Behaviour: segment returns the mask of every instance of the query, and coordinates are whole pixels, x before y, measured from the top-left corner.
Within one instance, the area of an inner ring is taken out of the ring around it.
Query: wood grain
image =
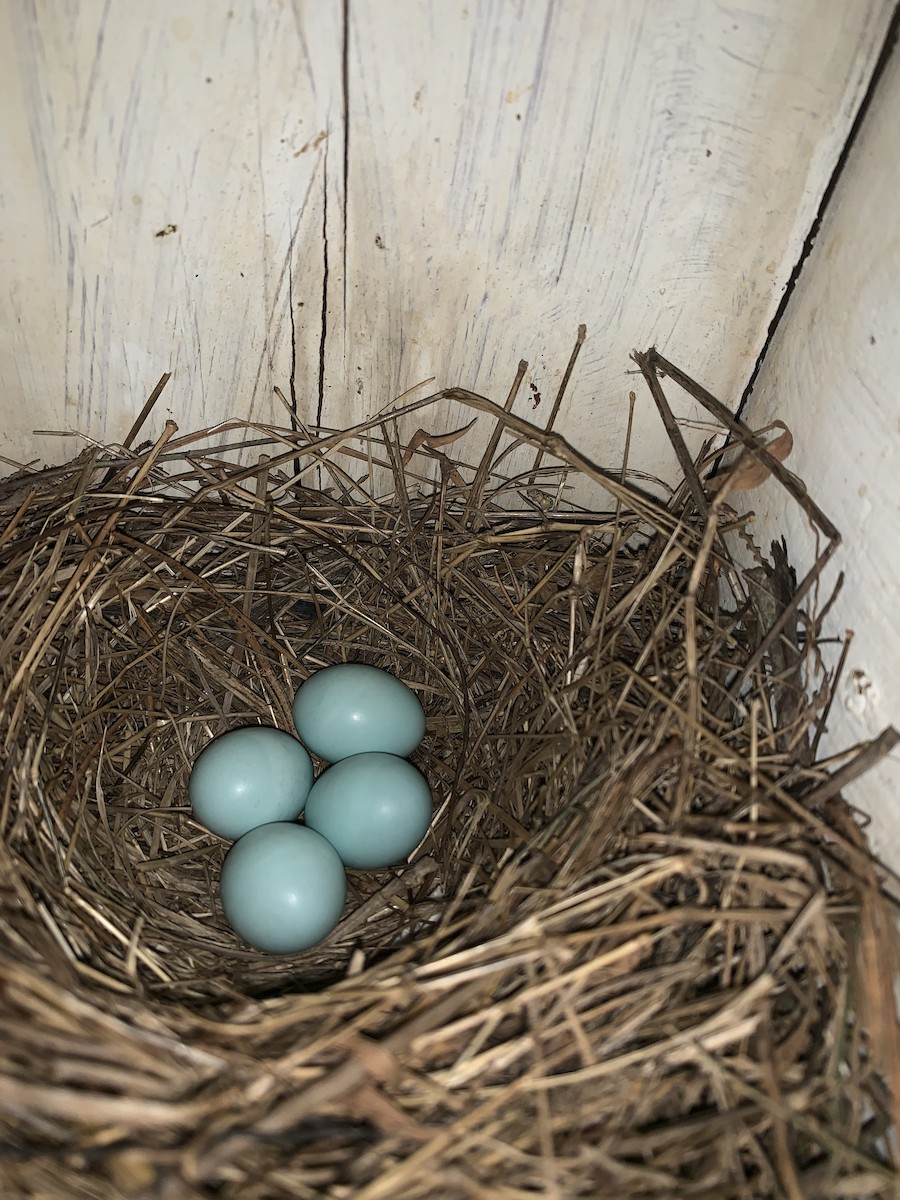
[[[731,405],[748,378],[872,69],[891,12],[888,0],[747,0],[743,4],[696,0],[587,0],[526,4],[502,0],[298,0],[227,5],[208,0],[113,5],[106,0],[12,0],[0,10],[0,85],[2,89],[0,371],[5,410],[0,452],[13,459],[70,457],[73,442],[34,436],[33,429],[66,428],[103,440],[121,439],[162,371],[174,373],[147,437],[156,435],[168,416],[190,429],[236,415],[282,419],[274,385],[292,395],[301,419],[343,428],[429,376],[503,400],[522,356],[531,364],[517,405],[536,419],[547,413],[581,321],[589,333],[558,422],[560,431],[601,462],[616,465],[622,452],[632,347],[654,343]],[[666,474],[675,464],[649,396],[641,395],[635,427],[635,464]],[[450,405],[436,434],[464,423]]]
[[[3,162],[15,161],[15,172],[3,171],[6,226],[2,255],[10,290],[4,295],[3,328],[18,335],[0,351],[0,377],[12,411],[3,438],[6,454],[28,457],[35,452],[65,458],[75,451],[71,443],[33,443],[33,427],[77,429],[99,439],[120,439],[162,369],[175,374],[155,423],[172,414],[183,428],[203,427],[235,414],[256,420],[284,413],[272,394],[275,382],[290,390],[292,356],[297,363],[295,389],[305,394],[318,386],[324,275],[322,236],[331,156],[342,159],[341,126],[329,127],[340,108],[340,10],[333,5],[224,5],[212,0],[167,0],[155,6],[86,2],[4,6],[0,39],[4,90],[12,99]]]

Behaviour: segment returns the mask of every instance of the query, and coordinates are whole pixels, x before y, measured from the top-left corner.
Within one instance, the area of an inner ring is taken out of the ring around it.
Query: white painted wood
[[[548,411],[580,321],[590,330],[558,427],[599,460],[617,465],[622,451],[630,348],[654,343],[731,404],[744,387],[866,85],[893,8],[889,0],[667,0],[534,0],[255,0],[230,7],[219,1],[6,0],[0,9],[0,449],[9,460],[67,459],[81,444],[33,434],[36,429],[72,429],[103,441],[120,440],[163,369],[175,374],[147,434],[173,414],[184,430],[236,416],[284,420],[272,388],[294,389],[301,418],[343,428],[429,376],[503,399],[520,356],[532,363],[518,410],[539,419]],[[780,415],[798,435],[792,464],[844,530],[848,583],[834,620],[857,630],[846,684],[835,711],[829,745],[835,749],[900,719],[900,636],[891,612],[899,590],[895,366],[900,344],[896,279],[900,271],[897,223],[899,64],[894,63],[756,387],[750,417],[757,425]],[[892,762],[858,786],[853,795],[874,813],[876,842],[900,863],[899,767]],[[666,475],[672,458],[650,402],[640,388],[635,464]],[[773,486],[753,495],[764,535],[787,533],[794,556],[802,555],[804,529]],[[461,419],[450,410],[436,419],[447,429]]]
[[[211,0],[124,4],[52,1],[0,5],[0,87],[3,93],[2,203],[0,375],[7,411],[1,451],[14,457],[71,457],[74,444],[30,437],[34,427],[77,429],[101,440],[120,440],[163,370],[175,372],[154,424],[157,431],[170,414],[186,429],[201,428],[233,414],[256,419],[285,413],[273,400],[273,382],[288,390],[291,373],[291,295],[293,289],[298,386],[308,391],[317,381],[324,268],[322,236],[327,154],[342,160],[339,5],[226,4]]]
[[[895,54],[882,80],[761,371],[745,416],[751,425],[759,426],[778,416],[795,432],[795,448],[787,465],[806,481],[811,494],[841,530],[843,542],[822,594],[826,596],[840,569],[847,581],[828,621],[832,636],[854,630],[845,676],[834,705],[822,751],[832,754],[878,734],[888,723],[900,727],[900,626],[896,615],[900,590],[900,404],[897,381],[900,356],[900,225],[897,214],[897,182],[900,176],[900,57]],[[900,755],[896,754],[849,789],[848,797],[872,816],[872,843],[896,869],[900,865]],[[769,482],[746,499],[757,514],[756,532],[766,543],[784,533],[794,561],[801,570],[809,565],[814,542],[804,518],[793,506],[785,507],[779,488]]]
[[[328,378],[339,393],[344,355],[362,390],[355,417],[431,374],[442,384],[460,383],[502,400],[520,357],[527,357],[546,412],[562,375],[579,321],[591,332],[558,424],[588,452],[617,466],[623,451],[630,349],[656,343],[730,403],[740,396],[846,133],[890,12],[887,6],[799,0],[745,4],[616,1],[555,4],[407,4],[402,0],[351,4],[348,338],[329,342]],[[675,463],[650,400],[642,393],[635,438],[635,465],[670,475]],[[450,411],[445,426],[457,427],[467,416]]]
[[[503,399],[520,356],[532,363],[520,408],[527,413],[538,391],[546,414],[580,321],[590,333],[558,426],[599,460],[616,463],[622,450],[630,348],[654,342],[730,403],[741,393],[863,91],[890,15],[891,0],[722,0],[570,0],[556,4],[505,0],[351,0],[323,0],[105,2],[101,0],[8,0],[0,9],[0,273],[0,386],[4,409],[0,452],[17,459],[69,457],[74,444],[32,436],[34,428],[76,428],[100,440],[119,440],[162,370],[175,373],[149,434],[171,413],[186,430],[235,414],[281,419],[272,386],[294,383],[302,419],[343,427],[429,375]],[[665,473],[671,460],[656,417],[644,399],[636,439],[638,464]]]

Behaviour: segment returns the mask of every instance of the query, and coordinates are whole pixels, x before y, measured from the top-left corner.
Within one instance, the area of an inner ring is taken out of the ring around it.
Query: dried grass
[[[345,432],[234,426],[130,449],[163,381],[122,448],[92,448],[62,468],[22,473],[0,485],[0,669],[2,673],[0,1168],[4,1196],[339,1198],[709,1197],[885,1197],[897,1194],[891,1137],[899,1058],[892,988],[897,946],[883,879],[839,790],[896,742],[894,731],[830,764],[814,761],[834,676],[809,700],[805,674],[820,666],[821,620],[806,605],[837,535],[791,474],[709,395],[653,351],[635,357],[672,438],[685,480],[663,500],[622,471],[602,471],[557,435],[512,413],[521,372],[504,409],[457,388]],[[260,720],[290,729],[291,694],[312,669],[350,656],[390,668],[419,692],[429,717],[419,758],[439,804],[432,832],[407,867],[352,875],[346,915],[332,938],[307,954],[280,959],[251,952],[224,925],[214,887],[225,846],[193,822],[185,797],[190,760],[215,732]],[[727,504],[749,467],[772,475],[822,532],[824,551],[798,587],[779,546],[774,565],[749,557],[746,524]],[[707,488],[687,451],[659,380],[667,375],[689,390],[745,451],[733,475]],[[398,430],[450,401],[471,409],[483,425],[484,459],[468,466],[449,457],[448,438],[401,438]],[[511,438],[536,452],[532,471],[511,480],[503,474]],[[566,501],[572,481],[590,482],[606,511],[586,511]],[[235,465],[233,449],[262,456],[251,466]]]

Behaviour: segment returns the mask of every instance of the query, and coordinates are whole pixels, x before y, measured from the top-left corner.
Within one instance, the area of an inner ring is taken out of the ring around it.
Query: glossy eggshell
[[[405,859],[427,833],[432,815],[432,801],[428,784],[420,772],[406,760],[386,753],[370,752],[343,759],[326,770],[313,785],[305,809],[306,826],[323,835],[335,848],[346,866],[359,869],[376,869],[386,867]]]
[[[225,858],[220,877],[220,897],[226,918],[234,930],[251,946],[270,953],[297,953],[313,946],[328,934],[338,922],[346,899],[346,875],[340,858],[328,841],[313,830],[291,823],[273,823],[256,828],[237,841]]]
[[[285,731],[270,727],[254,726],[230,731],[217,738],[204,748],[194,763],[189,782],[189,798],[195,817],[206,827],[220,836],[234,840],[260,825],[296,819],[303,810],[313,779],[313,768],[309,755],[297,739]]]
[[[360,753],[376,751],[405,756],[412,752],[424,736],[425,716],[418,698],[401,680],[378,668],[364,664],[346,663],[323,668],[302,684],[295,695],[293,710],[295,725],[302,740],[313,752],[328,762],[335,762]]]

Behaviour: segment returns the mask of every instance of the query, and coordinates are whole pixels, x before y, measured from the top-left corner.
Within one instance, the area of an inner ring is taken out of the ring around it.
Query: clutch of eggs
[[[307,747],[330,765],[314,784],[311,758],[298,740],[280,729],[259,726],[234,730],[213,740],[195,760],[188,788],[195,817],[212,832],[236,841],[222,867],[220,895],[227,922],[250,945],[270,953],[295,953],[309,948],[335,928],[347,896],[344,868],[379,869],[404,860],[425,836],[431,820],[431,794],[423,775],[405,759],[424,735],[425,715],[416,695],[396,677],[369,665],[350,663],[323,668],[301,684],[292,706],[296,730]],[[295,823],[303,813],[306,826]]]

